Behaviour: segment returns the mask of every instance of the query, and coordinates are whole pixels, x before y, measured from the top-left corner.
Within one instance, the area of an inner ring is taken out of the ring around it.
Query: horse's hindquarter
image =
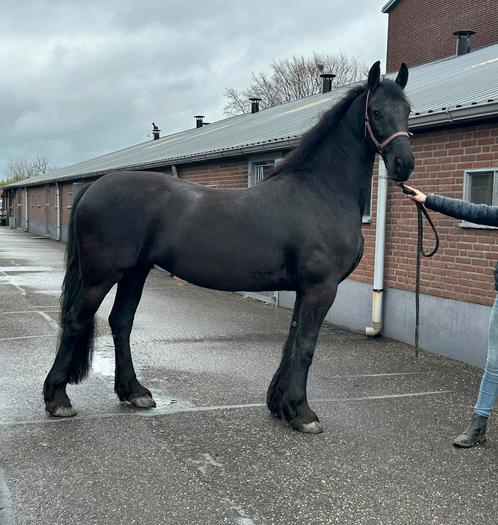
[[[123,270],[150,263],[148,256],[155,235],[154,228],[157,223],[157,215],[161,205],[169,200],[165,175],[148,172],[114,172],[100,178],[91,185],[78,203],[74,216],[74,226],[83,277],[93,280],[113,278]]]

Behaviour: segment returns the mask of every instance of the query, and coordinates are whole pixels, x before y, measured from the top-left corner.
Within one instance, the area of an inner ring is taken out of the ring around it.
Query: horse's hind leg
[[[283,418],[295,429],[303,432],[318,433],[322,431],[317,415],[308,405],[306,392],[308,373],[312,361],[319,332],[322,323],[335,298],[337,286],[333,284],[316,285],[302,291],[300,302],[296,305],[288,340],[284,348],[280,365],[272,380],[268,392],[267,402],[270,410],[274,416]]]
[[[53,365],[44,383],[43,393],[47,411],[53,416],[66,417],[74,416],[76,412],[72,406],[66,392],[67,383],[78,383],[86,376],[90,366],[94,331],[94,316],[105,296],[112,286],[113,282],[105,282],[95,286],[83,285],[79,291],[76,300],[65,316],[61,327],[62,331],[57,354]]]
[[[156,406],[150,391],[139,383],[136,376],[132,360],[130,345],[130,337],[135,313],[141,298],[143,287],[151,267],[135,268],[127,271],[119,282],[115,301],[109,319],[115,346],[116,363],[115,382],[115,391],[121,401],[127,401],[140,408],[150,408]]]

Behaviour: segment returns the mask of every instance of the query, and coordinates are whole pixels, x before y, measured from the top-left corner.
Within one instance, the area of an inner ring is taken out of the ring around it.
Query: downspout
[[[61,212],[60,191],[60,187],[58,183],[56,181],[56,204],[57,208],[56,217],[56,240],[59,241],[61,240]]]
[[[372,296],[372,321],[371,326],[367,327],[365,332],[367,336],[375,336],[382,332],[382,319],[384,284],[385,242],[388,187],[388,177],[386,168],[382,159],[380,157],[379,162],[378,184],[376,218],[376,235],[375,250],[374,273]]]
[[[29,231],[29,225],[28,206],[28,192],[27,187],[24,188],[25,198],[25,222],[25,226],[24,231],[27,232]]]

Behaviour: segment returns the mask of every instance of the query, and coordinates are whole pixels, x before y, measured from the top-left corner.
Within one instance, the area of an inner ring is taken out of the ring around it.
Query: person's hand
[[[419,203],[424,204],[426,200],[426,194],[423,193],[415,188],[411,187],[407,185],[404,185],[406,189],[410,190],[415,194],[411,195],[408,195],[407,193],[407,197],[412,200]]]

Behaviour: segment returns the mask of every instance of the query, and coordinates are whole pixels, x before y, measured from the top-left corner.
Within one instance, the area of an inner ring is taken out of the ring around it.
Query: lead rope
[[[439,248],[440,243],[439,236],[432,220],[424,205],[414,201],[417,208],[417,220],[418,224],[417,247],[416,272],[415,305],[415,354],[418,359],[419,353],[419,326],[420,284],[421,256],[429,258],[435,255]],[[424,228],[423,219],[425,217],[431,228],[434,234],[435,240],[434,246],[430,251],[426,252],[423,245]],[[401,183],[400,186],[403,192],[408,195],[414,195],[414,193]]]

